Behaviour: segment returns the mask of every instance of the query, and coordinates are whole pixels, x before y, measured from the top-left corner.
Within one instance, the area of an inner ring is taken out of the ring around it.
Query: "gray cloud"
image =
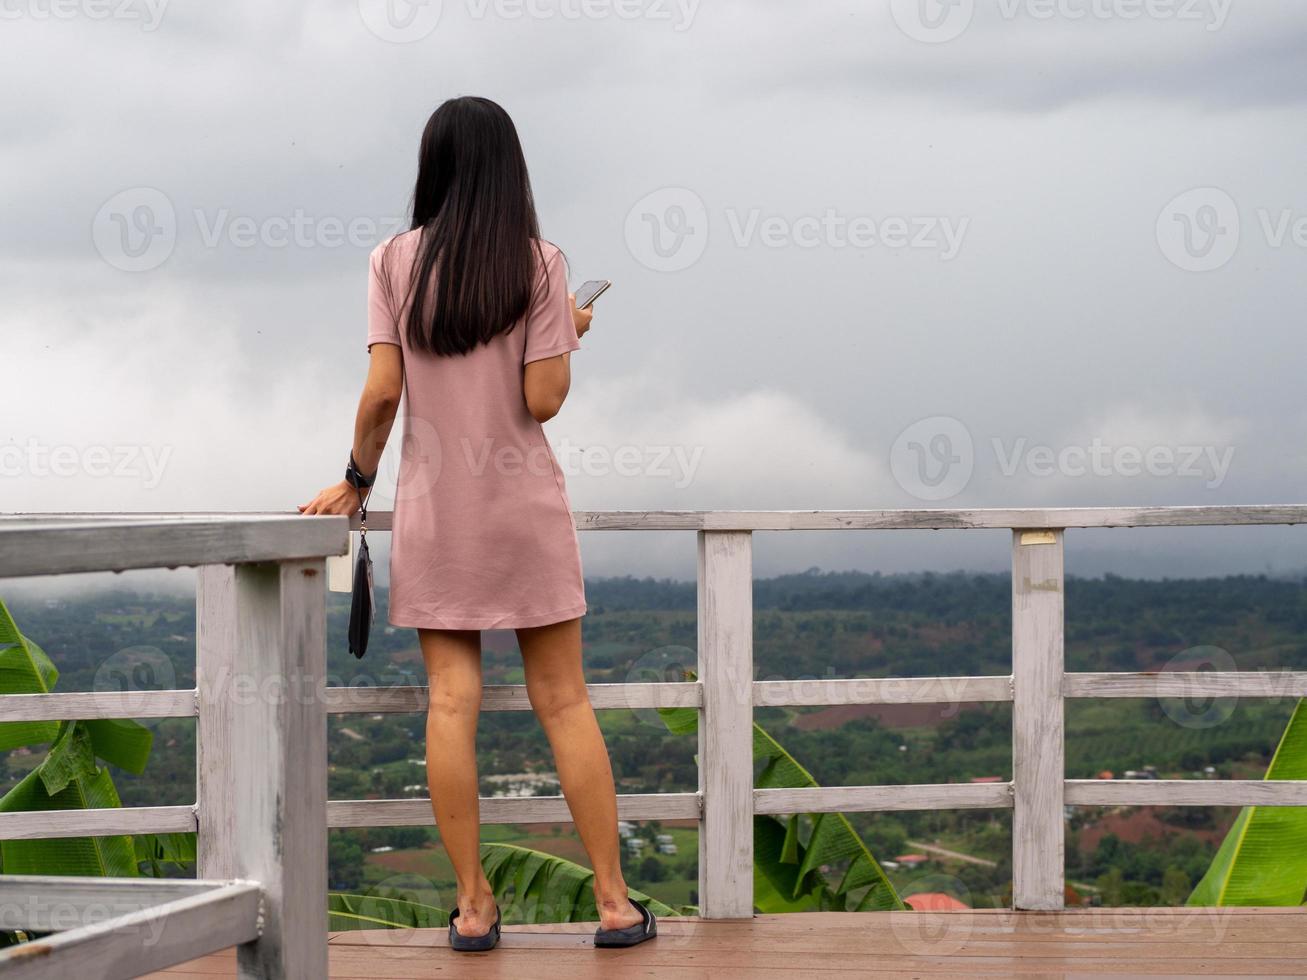
[[[684,31],[663,20],[478,17],[479,6],[448,2],[431,36],[411,44],[387,44],[368,31],[357,5],[174,2],[151,33],[130,22],[11,20],[3,25],[0,176],[7,190],[0,229],[0,333],[10,371],[0,447],[128,445],[172,450],[161,482],[25,471],[0,477],[3,509],[287,509],[336,476],[362,375],[366,252],[405,213],[420,126],[441,98],[474,91],[499,99],[514,114],[526,144],[546,234],[567,250],[575,280],[603,275],[615,280],[576,365],[576,395],[551,429],[555,440],[598,451],[673,446],[702,453],[692,481],[578,473],[571,483],[578,506],[601,508],[869,507],[1290,502],[1307,475],[1300,376],[1306,249],[1273,233],[1307,215],[1302,182],[1305,13],[1293,2],[1236,3],[1220,31],[1175,21],[1005,19],[983,4],[962,36],[943,44],[918,43],[896,26],[889,4],[701,3]],[[797,535],[759,548],[770,568],[816,565],[895,568],[1003,563],[992,535]],[[1092,537],[1095,569],[1189,570],[1293,564],[1268,532],[1166,534],[1157,548]],[[1032,474],[1026,449],[1077,450],[1097,440],[1117,447],[1234,449],[1220,485],[1180,474]],[[957,420],[974,443],[972,479],[945,501],[924,501],[894,477],[893,446],[909,425],[938,416]],[[105,202],[144,187],[165,195],[175,215],[175,243],[154,269],[124,273],[98,252],[91,230]],[[1215,186],[1234,201],[1241,241],[1228,262],[1207,273],[1179,269],[1158,237],[1177,194]],[[636,203],[669,186],[693,194],[704,205],[702,257],[677,272],[650,267],[646,225],[626,221]],[[625,536],[587,538],[587,568],[594,573],[690,571],[694,552],[681,535],[633,553]],[[896,220],[965,226],[957,251],[888,243]],[[874,245],[846,241],[859,221],[877,231]],[[236,462],[264,476],[232,481]]]

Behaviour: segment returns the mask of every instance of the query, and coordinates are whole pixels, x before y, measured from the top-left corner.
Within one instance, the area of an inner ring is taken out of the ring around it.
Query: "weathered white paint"
[[[639,683],[624,684],[587,684],[592,705],[596,710],[607,709],[670,707],[698,707],[701,702],[700,686],[697,682]],[[325,696],[328,714],[395,713],[413,713],[425,711],[427,707],[427,688],[422,686],[363,687],[328,687]],[[524,685],[484,685],[482,693],[481,711],[527,711],[531,708]]]
[[[210,518],[147,517],[139,518],[90,516],[41,519],[21,516],[0,516],[0,578],[163,567],[200,566],[219,563],[255,562],[343,554],[348,548],[347,519],[343,517],[320,517],[233,515]]]
[[[1012,806],[1012,787],[1009,782],[972,784],[966,783],[818,787],[795,789],[757,789],[753,791],[754,813],[785,814],[800,812],[862,812],[986,808],[1007,808]]]
[[[197,713],[197,692],[193,690],[148,690],[116,692],[80,692],[8,695],[0,696],[0,721],[120,719],[125,718],[190,717]]]
[[[326,887],[326,718],[322,692],[325,670],[325,563],[320,559],[269,564],[209,567],[200,574],[198,603],[200,702],[198,746],[199,875],[206,878],[243,878],[259,881],[264,889],[264,932],[259,941],[240,947],[238,960],[241,977],[316,980],[326,975],[326,918],[322,911]]]
[[[751,535],[745,531],[698,533],[698,674],[704,690],[698,730],[699,788],[704,803],[699,838],[699,906],[705,918],[744,918],[753,914],[753,763],[752,740],[753,668]]]
[[[865,704],[937,704],[951,706],[972,702],[1004,702],[1013,700],[1012,678],[1004,676],[982,676],[978,677],[917,677],[783,680],[755,681],[753,685],[753,703],[755,707],[781,706]]]
[[[1065,786],[1065,802],[1069,804],[1113,806],[1124,805],[1243,806],[1261,805],[1288,806],[1307,806],[1307,780],[1067,780]]]
[[[1037,538],[1023,545],[1021,529],[1012,531],[1012,592],[1014,696],[1013,719],[1013,899],[1016,909],[1061,909],[1064,901],[1064,825],[1063,820],[1064,728],[1062,692],[1064,603],[1063,533],[1054,529],[1052,544]]]
[[[327,805],[327,821],[330,828],[408,826],[425,826],[431,823],[431,804],[429,798],[396,800],[352,800],[330,801]],[[479,803],[482,824],[571,823],[572,817],[563,796],[511,797],[480,798]],[[618,818],[628,820],[698,819],[701,811],[698,793],[657,793],[653,794],[617,794]]]
[[[584,530],[773,530],[922,529],[979,528],[1060,529],[1070,527],[1119,527],[1279,524],[1307,523],[1307,505],[1248,506],[1134,507],[877,510],[848,511],[717,511],[695,512],[659,511],[574,512],[577,528]]]
[[[0,813],[0,839],[37,839],[148,833],[194,832],[197,828],[195,809],[190,806],[158,806],[96,809]]]
[[[572,515],[578,530],[861,530],[979,528],[1002,529],[1061,529],[1071,527],[1123,527],[1237,525],[1287,525],[1307,523],[1307,505],[1293,505],[1145,507],[942,509],[895,509],[835,511],[577,511]],[[393,525],[392,512],[369,511],[369,530],[389,531]],[[352,526],[357,528],[357,515]]]
[[[96,877],[0,875],[0,928],[47,932],[65,930],[211,891],[231,882],[180,879],[137,878],[117,879]]]
[[[161,970],[240,943],[250,943],[258,937],[261,890],[256,882],[232,882],[106,920],[93,922],[0,951],[0,973],[8,980],[49,980],[53,978],[95,978],[99,980],[122,980]]]
[[[1079,673],[1063,675],[1063,696],[1069,698],[1204,698],[1237,697],[1266,698],[1307,697],[1307,671],[1261,671],[1239,672],[1192,672],[1170,671],[1135,673]]]

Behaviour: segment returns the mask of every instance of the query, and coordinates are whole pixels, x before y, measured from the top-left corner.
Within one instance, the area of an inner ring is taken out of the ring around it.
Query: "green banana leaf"
[[[328,929],[335,931],[412,928],[445,928],[448,924],[448,910],[402,898],[334,892],[328,892]]]
[[[1307,807],[1250,806],[1242,809],[1205,874],[1186,901],[1188,906],[1295,906],[1303,904],[1307,888]],[[1265,775],[1266,780],[1307,780],[1307,700],[1300,700],[1297,704]]]
[[[49,694],[58,678],[58,672],[49,658],[39,646],[22,635],[4,603],[0,600],[0,694]],[[30,746],[54,741],[59,731],[59,721],[26,722],[0,722],[0,751],[7,751],[23,746]]]
[[[93,720],[85,721],[0,723],[0,751],[49,742],[49,749],[39,765],[0,799],[0,812],[118,807],[122,805],[108,769],[97,767],[97,757],[135,774],[145,770],[154,737],[150,730],[131,720]],[[132,877],[139,874],[132,837],[121,836],[36,840],[8,840],[0,842],[0,865],[6,874],[28,874]],[[0,600],[0,694],[49,694],[58,678],[58,671],[39,646],[20,632],[7,607]]]
[[[503,904],[512,902],[515,922],[526,923],[596,921],[599,917],[593,894],[593,871],[573,862],[538,851],[513,845],[493,843],[481,845],[482,865],[493,891]],[[630,889],[629,895],[639,900],[658,916],[676,916],[678,911],[635,889]]]
[[[104,837],[0,841],[0,860],[5,874],[135,877],[138,873],[132,839],[126,835]],[[99,769],[93,777],[71,779],[58,793],[48,794],[38,766],[0,799],[0,813],[118,807],[121,803],[108,769]]]
[[[195,832],[139,834],[132,837],[137,865],[147,865],[151,877],[165,877],[168,870],[186,871],[192,868],[197,860],[197,836]]]
[[[755,907],[763,913],[814,910],[869,911],[902,910],[906,907],[881,867],[843,813],[793,814],[783,820],[773,815],[754,815],[755,885]],[[753,723],[753,753],[755,761],[763,761],[763,769],[755,781],[756,788],[795,788],[819,786],[813,776],[760,725]],[[673,735],[697,733],[698,712],[695,708],[659,708],[660,717]],[[849,861],[841,881],[832,888],[820,867]],[[811,824],[805,838],[803,822]]]

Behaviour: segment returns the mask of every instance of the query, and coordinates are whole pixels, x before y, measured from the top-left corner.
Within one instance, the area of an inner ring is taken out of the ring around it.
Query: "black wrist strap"
[[[346,482],[357,489],[362,488],[370,488],[374,484],[376,477],[376,473],[369,477],[364,475],[358,466],[356,461],[351,451],[345,477]]]
[[[355,488],[359,498],[360,516],[360,531],[365,537],[367,528],[367,505],[361,489],[371,488],[375,482],[377,474],[367,477],[362,474],[351,451],[345,477],[346,482]]]

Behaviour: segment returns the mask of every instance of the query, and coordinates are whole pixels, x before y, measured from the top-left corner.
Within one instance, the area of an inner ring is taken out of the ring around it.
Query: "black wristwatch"
[[[371,488],[375,482],[376,473],[369,477],[364,475],[358,467],[351,450],[349,462],[345,475],[346,482],[357,489]]]

